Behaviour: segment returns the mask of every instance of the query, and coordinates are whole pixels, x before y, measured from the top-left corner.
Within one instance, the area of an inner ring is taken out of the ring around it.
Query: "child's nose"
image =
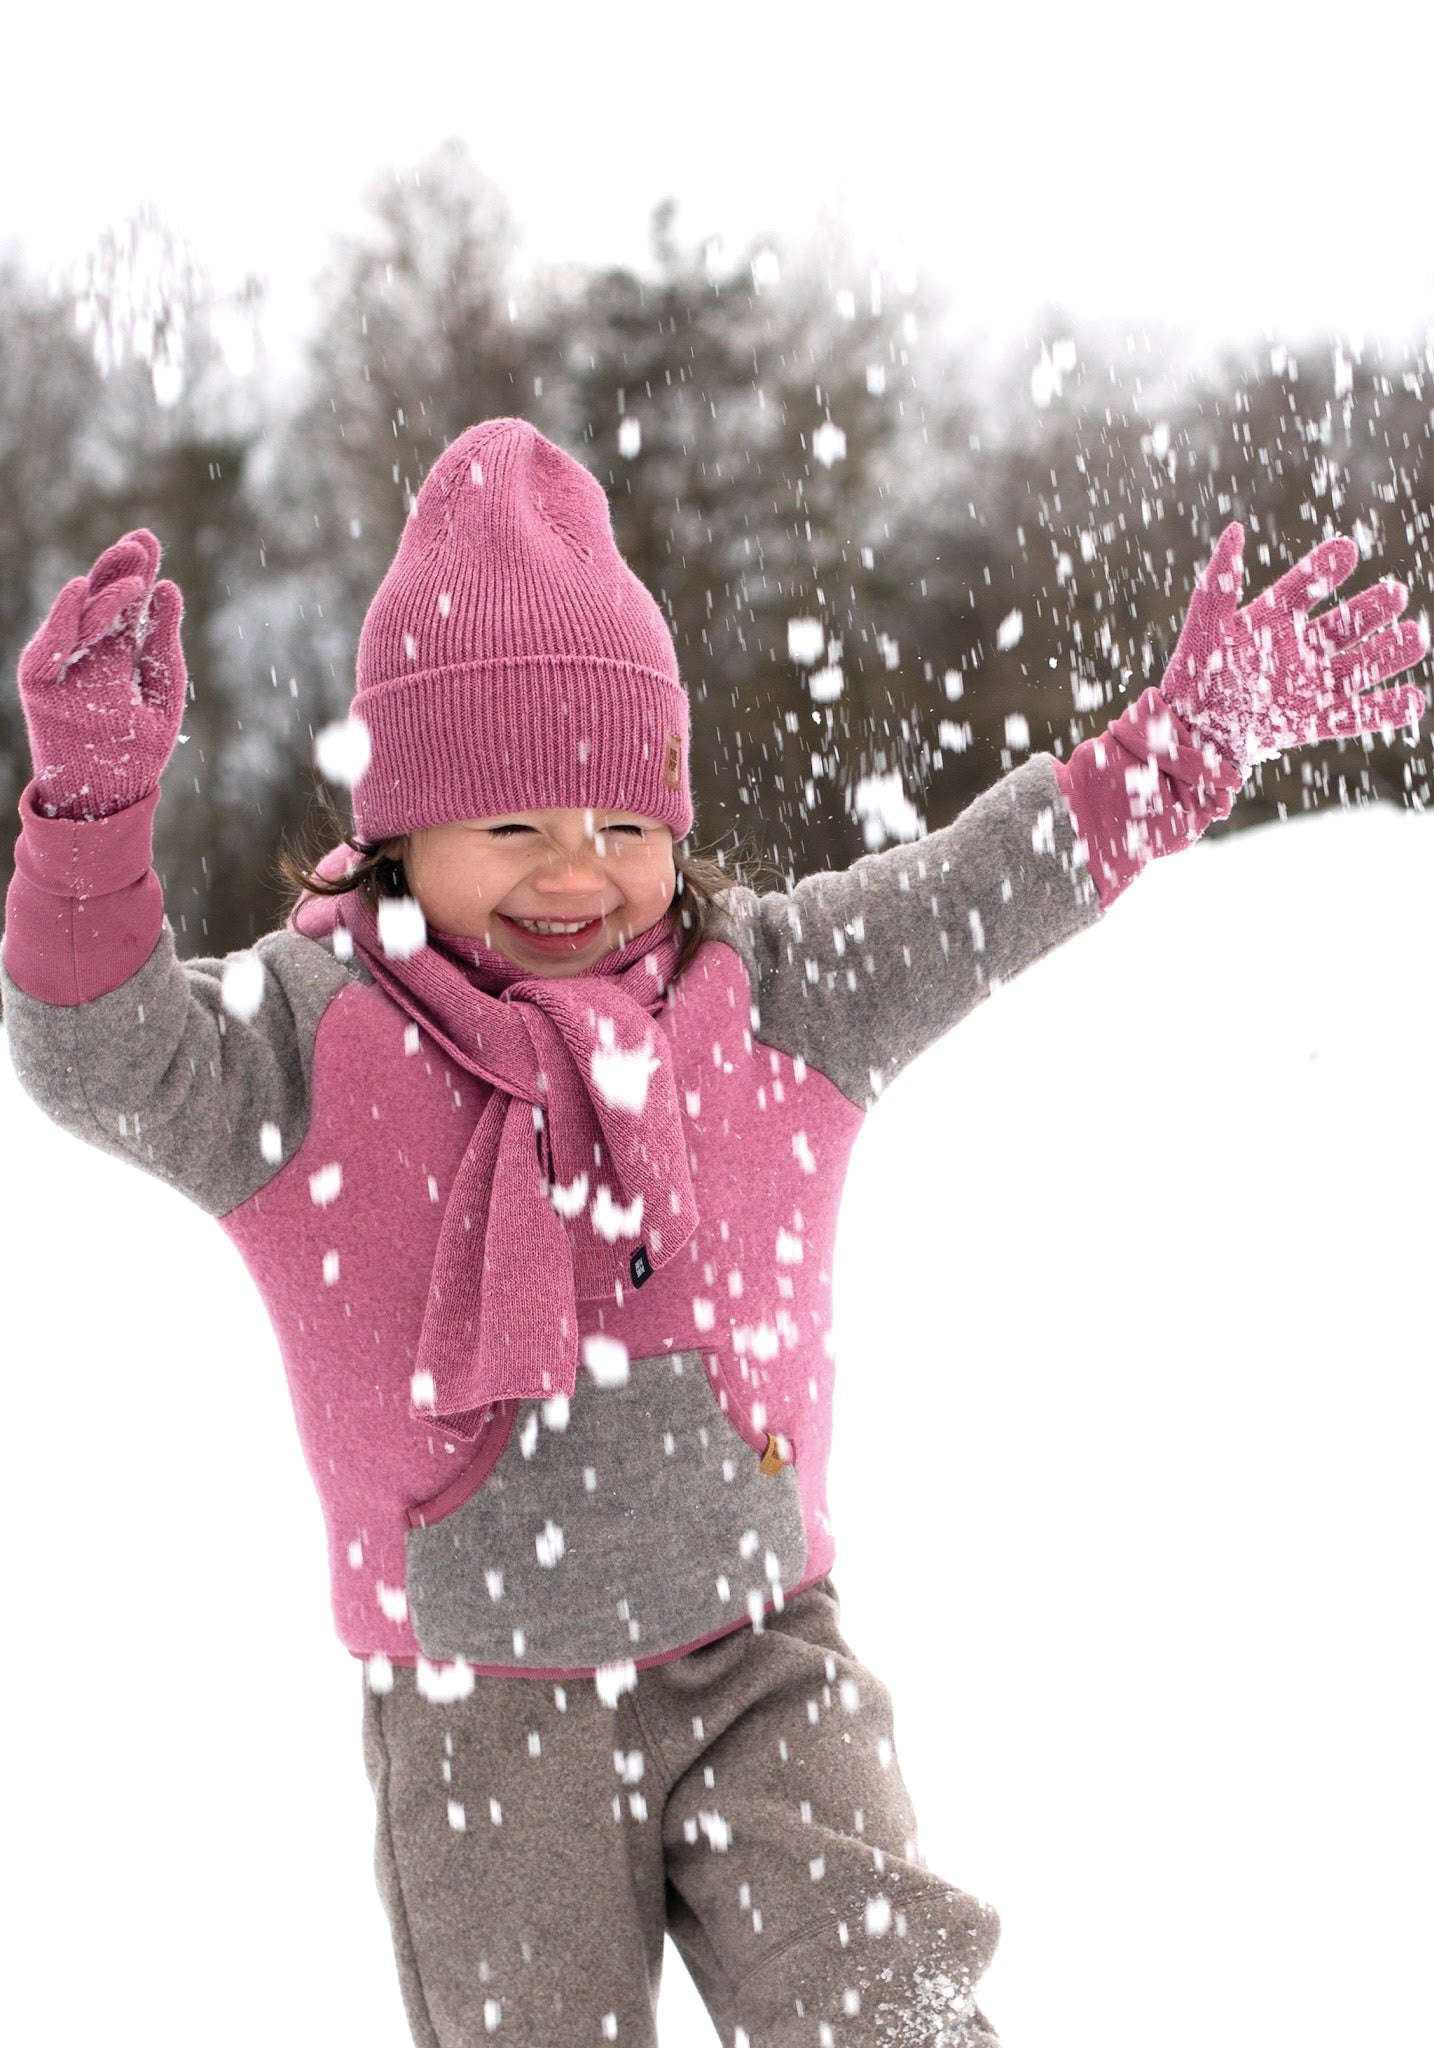
[[[575,890],[600,888],[605,884],[599,855],[593,843],[588,841],[581,849],[556,849],[535,880],[535,886],[556,891],[571,892]]]

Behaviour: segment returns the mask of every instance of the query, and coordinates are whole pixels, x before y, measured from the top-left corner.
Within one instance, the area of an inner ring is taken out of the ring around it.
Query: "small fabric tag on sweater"
[[[653,1269],[645,1246],[641,1245],[631,1254],[630,1269],[632,1281],[635,1288],[640,1288],[651,1276]]]

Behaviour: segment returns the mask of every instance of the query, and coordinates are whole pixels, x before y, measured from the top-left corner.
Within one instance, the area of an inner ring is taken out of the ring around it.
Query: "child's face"
[[[397,843],[410,887],[429,924],[440,931],[476,939],[531,974],[566,978],[586,972],[602,957],[659,922],[673,900],[676,884],[671,828],[630,813],[553,809],[450,823],[413,832]]]

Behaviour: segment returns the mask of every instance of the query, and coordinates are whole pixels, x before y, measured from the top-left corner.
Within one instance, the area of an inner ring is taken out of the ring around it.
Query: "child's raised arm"
[[[52,1002],[73,1002],[123,981],[149,956],[163,920],[160,886],[148,862],[149,832],[160,776],[177,742],[188,682],[180,643],[181,597],[172,581],[155,581],[161,551],[153,535],[142,529],[126,535],[101,555],[88,574],[67,583],[19,662],[18,683],[35,773],[22,799],[22,812],[35,823],[16,854],[20,883],[7,909],[7,957],[32,993]],[[107,860],[123,897],[100,924],[77,915],[89,878],[78,872],[87,840],[93,856]],[[123,822],[100,834],[74,833],[69,826],[123,817]]]
[[[1426,702],[1418,686],[1377,687],[1423,658],[1429,642],[1423,625],[1399,620],[1409,595],[1402,585],[1385,581],[1320,614],[1314,610],[1359,562],[1356,543],[1340,536],[1322,543],[1250,605],[1240,610],[1242,527],[1230,525],[1200,579],[1172,660],[1159,688],[1150,687],[1100,735],[1078,745],[1067,762],[1038,754],[977,799],[952,824],[916,842],[859,861],[848,871],[809,877],[787,893],[727,892],[727,937],[747,961],[762,1040],[823,1070],[853,1101],[868,1105],[903,1066],[964,1016],[986,993],[1099,916],[1151,859],[1193,843],[1213,820],[1225,817],[1251,766],[1293,745],[1417,723]]]
[[[21,799],[22,829],[6,911],[3,988],[12,1058],[25,1089],[66,1129],[169,1180],[212,1213],[223,1214],[265,1182],[297,1147],[307,1121],[310,1058],[319,1018],[336,988],[353,977],[326,949],[289,932],[261,941],[242,998],[226,987],[223,961],[177,961],[149,851],[159,778],[177,740],[188,685],[179,636],[182,601],[173,583],[155,580],[161,550],[153,535],[141,529],[125,536],[65,588],[21,659],[18,678],[36,773]]]
[[[991,989],[1100,916],[1099,898],[1078,857],[1076,840],[1050,757],[1036,756],[977,798],[952,824],[920,840],[860,859],[850,869],[805,877],[789,892],[760,895],[734,888],[720,899],[727,918],[714,935],[729,941],[745,960],[754,998],[753,1032],[765,1043],[820,1070],[852,1101],[867,1107],[902,1067],[971,1010]]]

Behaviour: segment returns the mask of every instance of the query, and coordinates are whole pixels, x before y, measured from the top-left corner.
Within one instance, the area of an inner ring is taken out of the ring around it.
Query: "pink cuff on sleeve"
[[[33,782],[20,797],[22,832],[16,848],[15,873],[7,896],[4,947],[5,968],[15,984],[33,999],[72,1007],[121,987],[147,961],[159,937],[163,920],[162,890],[151,866],[151,834],[158,792],[95,822],[47,817],[36,808]]]
[[[1192,844],[1213,821],[1227,817],[1243,780],[1242,771],[1211,749],[1202,749],[1153,685],[1101,734],[1078,744],[1067,762],[1056,761],[1054,769],[1104,909],[1109,906],[1152,859]]]

